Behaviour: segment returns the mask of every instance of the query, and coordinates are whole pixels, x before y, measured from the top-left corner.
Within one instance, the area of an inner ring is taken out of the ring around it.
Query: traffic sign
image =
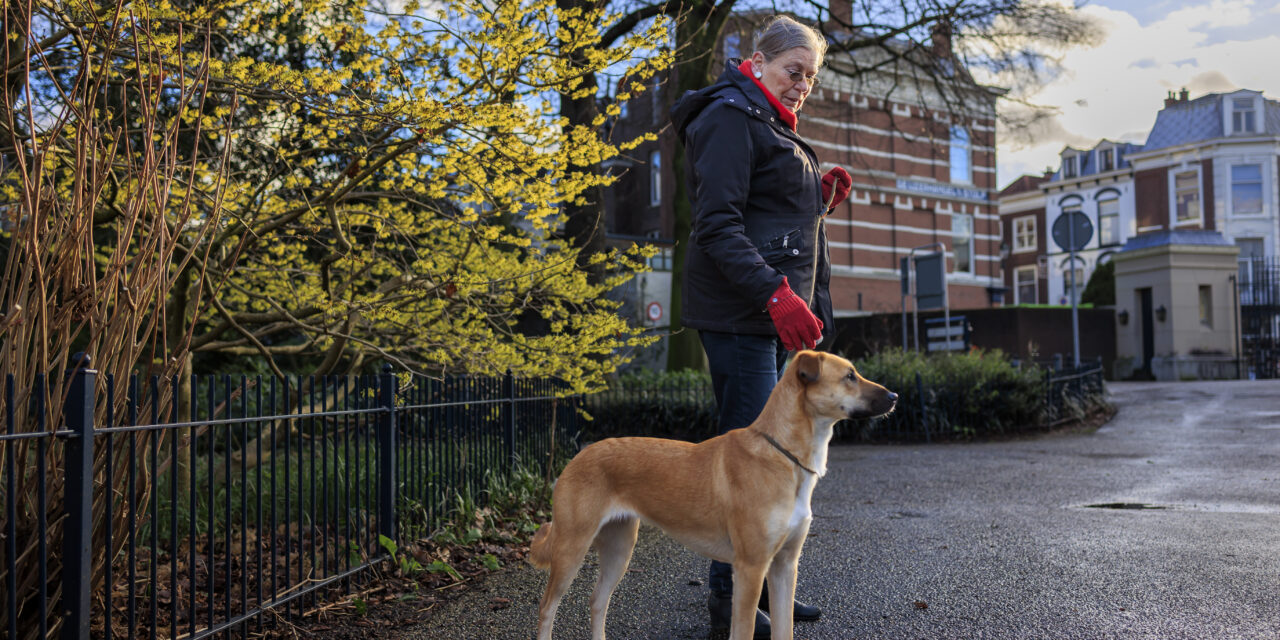
[[[1088,217],[1082,212],[1074,210],[1063,212],[1053,224],[1052,235],[1055,243],[1064,251],[1070,252],[1082,250],[1092,238],[1094,228]]]

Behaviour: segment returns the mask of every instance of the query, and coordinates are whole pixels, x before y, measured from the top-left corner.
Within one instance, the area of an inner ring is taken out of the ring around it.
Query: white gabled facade
[[[1045,196],[1047,284],[1047,301],[1051,304],[1071,304],[1070,270],[1073,263],[1076,270],[1075,296],[1077,301],[1094,270],[1103,263],[1130,238],[1138,233],[1133,172],[1127,155],[1138,149],[1135,145],[1104,140],[1092,149],[1080,150],[1068,147],[1061,154],[1061,166],[1050,181],[1043,184],[1041,189]],[[1093,228],[1091,240],[1076,254],[1074,264],[1070,253],[1061,249],[1053,238],[1053,228],[1067,211],[1078,211],[1088,218]]]

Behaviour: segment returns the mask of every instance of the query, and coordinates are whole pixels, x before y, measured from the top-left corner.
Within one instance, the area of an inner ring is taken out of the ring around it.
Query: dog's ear
[[[811,351],[802,351],[797,353],[792,364],[796,371],[797,378],[806,386],[815,382],[818,380],[821,368],[821,357],[817,352]]]

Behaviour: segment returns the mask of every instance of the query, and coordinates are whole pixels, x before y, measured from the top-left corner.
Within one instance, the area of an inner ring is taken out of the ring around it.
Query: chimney
[[[852,21],[852,4],[851,0],[829,0],[828,5],[830,18],[832,22],[831,27],[834,30],[843,31],[850,28]]]
[[[1174,91],[1168,91],[1166,97],[1164,101],[1164,107],[1167,108],[1177,103],[1178,101]]]
[[[935,58],[942,59],[949,59],[953,56],[952,47],[952,26],[949,20],[944,18],[939,20],[930,26],[930,51]]]
[[[1189,92],[1187,88],[1183,87],[1179,93],[1179,102],[1187,102],[1189,97]]]

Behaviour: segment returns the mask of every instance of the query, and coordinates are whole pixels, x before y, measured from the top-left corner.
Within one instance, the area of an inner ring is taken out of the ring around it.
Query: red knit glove
[[[785,276],[782,284],[770,297],[766,307],[782,341],[784,348],[789,351],[797,351],[804,348],[813,348],[822,338],[822,323],[810,310],[806,304],[789,286]]]
[[[832,208],[844,201],[850,193],[852,182],[851,177],[846,170],[838,166],[832,169],[823,176],[822,183],[823,203],[829,202]],[[835,195],[832,200],[832,193],[833,187]]]

